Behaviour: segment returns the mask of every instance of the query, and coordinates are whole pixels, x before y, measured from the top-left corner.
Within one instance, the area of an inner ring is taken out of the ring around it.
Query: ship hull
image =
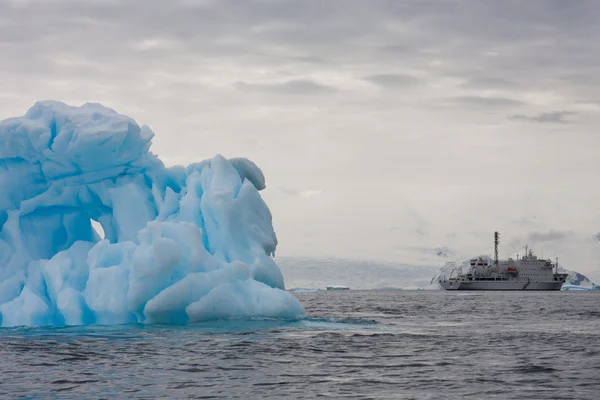
[[[522,280],[482,281],[475,280],[471,281],[457,281],[443,281],[439,284],[446,290],[472,290],[495,291],[557,291],[561,289],[563,282],[559,281],[533,282],[535,281]]]

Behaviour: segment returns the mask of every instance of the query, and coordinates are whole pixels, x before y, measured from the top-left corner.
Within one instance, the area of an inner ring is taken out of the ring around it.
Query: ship
[[[449,276],[440,279],[440,285],[446,290],[476,290],[499,291],[522,291],[526,290],[549,291],[560,290],[567,278],[568,274],[558,272],[558,258],[554,264],[551,260],[539,258],[526,246],[525,255],[520,258],[518,254],[516,259],[510,258],[503,260],[498,260],[499,232],[494,232],[494,260],[484,257],[477,257],[470,260],[467,268],[456,268],[451,270]]]

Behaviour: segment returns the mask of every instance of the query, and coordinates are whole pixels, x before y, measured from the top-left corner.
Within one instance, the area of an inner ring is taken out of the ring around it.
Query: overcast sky
[[[501,256],[517,253],[527,241],[546,256],[560,255],[566,265],[587,272],[600,270],[600,245],[594,236],[600,229],[599,151],[600,93],[600,3],[596,1],[496,1],[258,0],[248,1],[174,0],[166,1],[0,0],[0,119],[22,115],[38,99],[56,99],[75,105],[97,101],[150,126],[156,134],[152,150],[168,164],[185,164],[220,153],[227,157],[249,157],[262,168],[268,181],[263,196],[271,208],[280,243],[278,255],[375,259],[426,264],[443,263],[436,250],[447,246],[453,258],[491,252],[493,230],[501,231]]]

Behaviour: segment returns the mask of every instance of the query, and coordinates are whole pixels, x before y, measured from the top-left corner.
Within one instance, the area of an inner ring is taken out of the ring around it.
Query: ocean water
[[[296,321],[226,321],[180,326],[143,325],[48,328],[0,328],[0,398],[106,398],[241,398],[245,399],[294,398],[448,399],[461,398],[486,399],[600,399],[600,293],[546,292],[528,292],[330,291],[297,295],[309,314],[307,319]]]

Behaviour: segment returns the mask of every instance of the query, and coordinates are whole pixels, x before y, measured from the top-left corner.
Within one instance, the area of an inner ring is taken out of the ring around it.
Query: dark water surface
[[[301,321],[233,321],[192,325],[183,327],[134,325],[111,327],[96,326],[59,328],[0,328],[0,397],[7,398],[257,398],[311,398],[324,397],[416,399],[468,398],[483,399],[600,399],[600,293],[562,292],[483,292],[332,291],[297,295],[311,317]]]

